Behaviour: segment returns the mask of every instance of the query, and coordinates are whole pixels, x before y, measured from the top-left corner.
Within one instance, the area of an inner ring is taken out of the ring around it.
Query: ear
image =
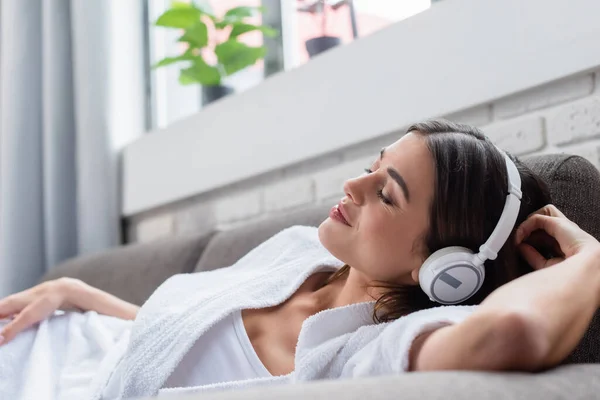
[[[419,273],[421,266],[419,266],[411,271],[411,277],[413,281],[417,284],[419,284]]]

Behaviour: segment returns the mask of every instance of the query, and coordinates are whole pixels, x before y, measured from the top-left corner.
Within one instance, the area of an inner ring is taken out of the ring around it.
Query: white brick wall
[[[230,196],[225,196],[215,202],[214,210],[216,218],[219,223],[236,221],[253,217],[259,214],[263,211],[263,193],[259,190],[253,190],[246,193],[237,194]]]
[[[155,216],[141,221],[137,226],[136,235],[136,242],[147,242],[166,236],[174,234],[174,217],[170,214],[165,214],[163,215]]]
[[[593,90],[594,82],[592,73],[555,82],[512,96],[500,100],[494,103],[493,108],[494,117],[500,119],[508,118],[528,112],[582,97],[590,94]]]
[[[177,234],[190,234],[207,233],[211,231],[215,224],[216,216],[212,204],[208,203],[200,202],[201,203],[189,205],[174,213],[174,228]]]
[[[566,105],[555,109],[548,112],[548,133],[549,139],[552,144],[561,145],[578,142],[596,137],[600,137],[600,96],[592,96]]]
[[[314,181],[309,177],[301,177],[288,180],[268,186],[264,191],[265,212],[271,212],[294,207],[314,202],[315,198],[314,193]]]
[[[497,123],[482,127],[481,128],[490,139],[499,147],[515,155],[520,155],[530,153],[543,148],[545,144],[545,136],[543,119],[539,116],[526,116]]]
[[[242,191],[239,185],[220,194],[218,198],[206,204],[179,206],[139,218],[133,218],[136,241],[146,241],[162,236],[216,227],[234,227],[251,221],[265,218],[274,213],[282,213],[292,208],[307,207],[315,203],[334,202],[343,196],[343,183],[349,178],[360,175],[375,159],[380,148],[400,138],[406,128],[399,127],[397,133],[385,133],[362,144],[298,165],[287,167],[265,186],[265,181],[258,178],[244,183]],[[445,116],[453,121],[479,126],[499,146],[517,155],[552,153],[565,153],[581,155],[600,169],[600,70],[589,74],[572,77],[486,104],[481,105]]]

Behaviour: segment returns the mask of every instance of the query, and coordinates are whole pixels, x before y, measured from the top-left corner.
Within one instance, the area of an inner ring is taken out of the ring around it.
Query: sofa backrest
[[[521,158],[523,162],[543,179],[548,184],[554,204],[569,218],[585,230],[600,240],[600,214],[597,209],[600,202],[600,173],[591,163],[582,157],[563,154],[548,154]],[[231,265],[259,244],[286,227],[298,225],[318,226],[327,216],[332,204],[324,204],[308,209],[277,216],[230,230],[217,233],[207,246],[195,268],[194,272],[207,271]],[[589,330],[578,347],[566,361],[568,363],[600,362],[600,313],[597,313]]]
[[[232,265],[251,250],[269,238],[285,228],[296,225],[318,226],[322,221],[326,219],[333,204],[325,204],[306,209],[293,211],[282,215],[278,215],[233,229],[216,233],[208,245],[195,268],[194,272],[207,271]]]
[[[77,257],[67,260],[49,271],[40,280],[46,281],[64,277],[79,279],[93,286],[134,304],[142,305],[161,283],[173,275],[192,272],[213,233],[207,234],[164,238],[144,243],[135,243],[96,253]]]

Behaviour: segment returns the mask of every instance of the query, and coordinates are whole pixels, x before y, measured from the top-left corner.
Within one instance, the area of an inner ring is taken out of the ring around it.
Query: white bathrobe
[[[126,349],[117,346],[107,357],[91,386],[90,399],[116,399],[176,393],[191,393],[324,379],[348,378],[402,373],[407,370],[409,349],[413,339],[421,333],[448,324],[460,322],[474,311],[475,306],[444,306],[418,312],[389,323],[374,324],[372,320],[373,302],[360,303],[326,310],[311,316],[303,322],[296,347],[294,371],[287,375],[213,384],[188,388],[176,388],[162,389],[163,384],[198,338],[219,320],[235,310],[250,308],[262,308],[277,305],[288,299],[311,274],[323,270],[336,270],[344,264],[335,258],[320,244],[315,227],[295,226],[282,231],[260,245],[230,267],[202,273],[177,275],[170,278],[158,288],[140,310],[132,329],[131,336]]]

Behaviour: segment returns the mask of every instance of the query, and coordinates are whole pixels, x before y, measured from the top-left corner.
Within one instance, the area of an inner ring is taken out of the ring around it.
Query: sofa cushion
[[[447,371],[419,372],[363,378],[336,380],[326,380],[288,384],[281,384],[267,388],[262,387],[237,390],[203,393],[184,399],[193,400],[293,400],[316,399],[373,400],[441,400],[473,398],[479,400],[513,400],[517,399],[538,400],[578,400],[597,399],[600,392],[600,365],[571,365],[553,369],[542,374],[495,372]]]
[[[65,277],[76,278],[129,302],[139,305],[143,304],[156,288],[169,277],[175,274],[192,272],[212,234],[204,235],[172,237],[139,244],[132,244],[105,251],[68,260],[54,268],[42,277],[42,281]]]
[[[553,203],[570,219],[576,223],[584,230],[593,235],[596,239],[600,240],[600,211],[598,206],[600,202],[600,172],[588,161],[582,157],[569,155],[540,155],[529,157],[523,160],[530,168],[544,179],[549,186]],[[587,332],[575,350],[563,363],[577,363],[600,362],[600,310],[597,311]]]

